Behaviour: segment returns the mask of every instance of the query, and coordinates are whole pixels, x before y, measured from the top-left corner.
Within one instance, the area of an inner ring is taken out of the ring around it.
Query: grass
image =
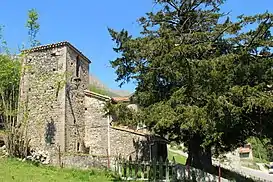
[[[89,170],[64,169],[54,167],[40,166],[36,166],[28,162],[21,162],[15,159],[5,158],[0,158],[0,181],[3,182],[49,182],[47,181],[54,182],[76,182],[74,181],[81,182],[104,182],[115,181],[113,175],[105,171],[95,169]]]
[[[253,160],[254,162],[259,163],[268,163],[270,162],[265,159],[262,159],[254,157]]]
[[[245,159],[241,159],[241,164],[242,166],[250,168],[256,170],[260,170],[260,168],[256,163],[255,161]]]
[[[242,163],[242,166],[256,170],[260,170],[259,166],[254,163]]]
[[[186,159],[186,157],[175,153],[171,151],[168,151],[168,158],[170,161],[173,160],[173,156],[175,159],[176,163],[179,163],[185,165],[187,157]]]

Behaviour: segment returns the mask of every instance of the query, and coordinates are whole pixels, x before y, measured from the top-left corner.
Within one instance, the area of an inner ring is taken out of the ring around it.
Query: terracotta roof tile
[[[239,149],[239,153],[249,153],[250,152],[250,148],[242,148],[242,147]]]
[[[112,97],[112,100],[116,102],[130,102],[130,97]]]

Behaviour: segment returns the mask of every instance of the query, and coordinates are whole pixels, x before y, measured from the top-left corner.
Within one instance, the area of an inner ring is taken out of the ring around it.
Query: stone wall
[[[50,150],[48,147],[60,148],[62,152],[76,152],[83,151],[84,147],[84,107],[84,90],[88,87],[89,61],[84,58],[77,52],[69,46],[64,45],[58,47],[38,49],[38,48],[28,52],[24,60],[23,65],[24,71],[21,78],[20,91],[20,110],[22,111],[20,115],[20,120],[28,123],[28,130],[32,148],[38,148],[42,150],[46,149]],[[76,65],[78,59],[79,65],[79,75],[76,75]]]
[[[108,128],[108,122],[109,122],[107,117],[105,117],[104,105],[108,97],[104,98],[98,98],[90,96],[86,96],[85,101],[85,109],[86,107],[85,116],[85,143],[87,147],[91,147],[89,153],[93,155],[100,156],[107,156],[108,145],[110,145],[110,153],[111,157],[117,157],[120,153],[124,157],[128,158],[130,155],[134,158],[138,157],[140,159],[149,159],[150,155],[149,145],[153,142],[148,140],[148,136],[138,134],[115,128],[110,126]],[[109,134],[110,141],[108,144],[108,130]]]
[[[88,61],[79,56],[74,50],[68,48],[67,53],[67,63],[66,67],[67,71],[66,98],[65,103],[66,107],[65,108],[66,111],[65,116],[66,116],[65,121],[66,136],[65,137],[65,146],[66,152],[79,152],[83,150],[84,146],[83,140],[85,136],[84,127],[84,112],[85,114],[84,99],[85,99],[84,90],[87,89],[89,76],[89,65]],[[77,62],[78,60],[80,65],[79,68],[79,75],[76,75],[76,68]]]
[[[107,130],[108,122],[107,117],[104,117],[105,113],[103,109],[104,108],[105,100],[87,96],[85,98],[85,109],[86,107],[85,114],[85,143],[87,147],[91,147],[89,153],[95,155],[102,155],[106,156],[107,154],[107,144],[108,146]]]
[[[31,139],[30,146],[38,150],[45,150],[49,152],[51,160],[53,164],[58,162],[60,154],[63,156],[62,161],[68,165],[79,162],[79,165],[88,165],[93,162],[89,160],[101,161],[101,165],[107,165],[107,157],[110,153],[111,160],[119,154],[127,158],[131,155],[132,157],[147,160],[150,156],[150,147],[154,142],[149,136],[135,132],[110,127],[110,118],[105,117],[104,104],[110,100],[111,98],[97,94],[86,95],[88,85],[89,73],[89,61],[81,53],[77,51],[70,44],[64,43],[47,46],[42,46],[29,51],[24,59],[23,66],[24,70],[22,74],[20,88],[20,113],[19,120],[27,124],[28,137]],[[85,153],[90,155],[79,157],[79,153]]]
[[[67,47],[60,47],[41,51],[28,53],[23,63],[23,68],[24,68],[21,79],[20,92],[20,109],[21,113],[19,117],[21,121],[27,122],[28,126],[28,136],[31,140],[30,144],[33,147],[43,149],[46,147],[53,145],[59,145],[64,147],[64,116],[65,110],[64,106],[65,94],[65,88],[60,85],[64,78]]]
[[[125,158],[128,159],[130,155],[133,159],[137,158],[141,160],[149,160],[150,158],[150,146],[153,142],[148,140],[148,136],[144,136],[131,133],[127,131],[124,131],[113,128],[110,128],[110,140],[111,156],[116,156],[120,155]]]

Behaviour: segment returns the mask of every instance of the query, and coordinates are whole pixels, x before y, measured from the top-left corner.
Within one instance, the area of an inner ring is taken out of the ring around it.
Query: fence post
[[[118,174],[118,157],[115,157],[114,162],[114,170],[115,174]]]
[[[188,180],[190,180],[190,166],[191,165],[187,164],[187,168],[188,176]]]
[[[118,158],[118,173],[121,177],[122,175],[122,160],[121,153]]]
[[[124,173],[123,175],[126,179],[127,177],[127,164],[125,159],[123,157],[123,173]]]
[[[161,156],[160,155],[159,164],[159,180],[163,180],[163,160]]]
[[[176,181],[176,175],[175,166],[176,162],[174,157],[173,156],[172,163],[172,180],[175,181]]]
[[[137,156],[136,159],[134,163],[135,173],[135,179],[139,178],[138,177],[139,165],[139,161]]]
[[[146,165],[145,167],[145,162],[143,162],[140,164],[141,168],[141,178],[144,179],[145,175]]]
[[[183,180],[186,181],[187,181],[187,174],[186,176],[187,172],[187,167],[189,165],[186,165],[185,167],[184,165],[183,172]]]
[[[219,176],[219,180],[218,178],[219,182],[221,182],[221,167],[219,162],[219,172],[218,170]]]
[[[153,174],[152,180],[153,179],[155,182],[157,178],[156,172],[157,166],[157,162],[155,158],[154,158],[152,162]]]
[[[129,159],[129,178],[132,178],[132,172],[133,174],[132,169],[132,158],[130,154]]]
[[[169,182],[170,181],[169,176],[169,162],[167,158],[166,161],[166,182]]]
[[[147,177],[150,182],[151,178],[151,173],[152,161],[150,161],[150,162],[146,164],[147,173]]]
[[[108,149],[106,149],[107,157],[107,164],[109,170],[110,168],[110,158]]]

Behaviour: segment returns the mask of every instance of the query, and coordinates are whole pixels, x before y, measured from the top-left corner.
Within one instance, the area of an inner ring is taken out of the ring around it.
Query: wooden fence
[[[135,160],[134,162],[130,156],[128,161],[119,157],[115,161],[115,171],[123,180],[134,181],[164,181],[168,182],[173,181],[186,181],[184,182],[190,181],[203,182],[201,181],[217,182],[221,181],[222,182],[228,182],[228,180],[223,178],[219,178],[219,177],[194,168],[190,168],[180,164],[176,164],[174,157],[171,162],[170,160],[163,161],[162,158],[158,161],[155,160],[151,161],[143,161]]]

